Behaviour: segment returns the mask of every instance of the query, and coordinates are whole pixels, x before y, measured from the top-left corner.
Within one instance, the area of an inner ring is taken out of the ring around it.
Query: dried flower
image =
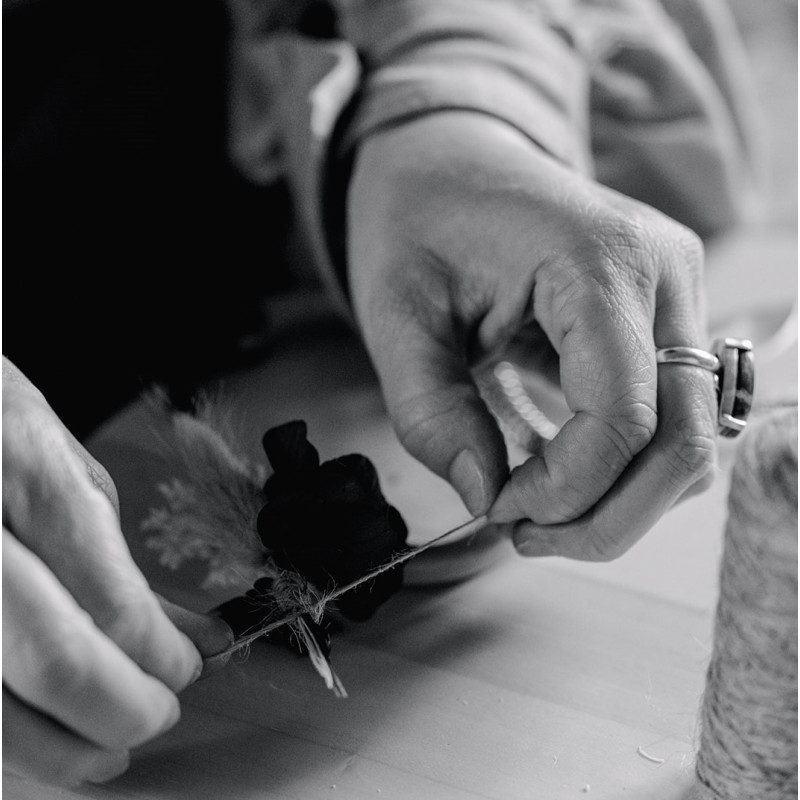
[[[366,457],[356,454],[346,455],[321,464],[316,450],[307,440],[306,423],[294,420],[265,433],[263,445],[274,472],[267,480],[264,489],[267,502],[259,514],[257,525],[261,540],[279,567],[298,572],[324,592],[348,584],[388,561],[405,547],[408,532],[402,517],[384,498],[374,466]],[[399,588],[402,582],[402,564],[338,597],[338,609],[352,619],[366,619]]]
[[[344,689],[329,664],[331,620],[326,614],[326,596],[389,562],[405,545],[408,531],[399,513],[383,498],[375,468],[368,459],[356,453],[321,463],[316,449],[307,440],[307,427],[304,421],[292,421],[267,431],[262,442],[273,472],[264,482],[266,471],[243,456],[216,425],[215,409],[204,403],[195,416],[183,413],[172,414],[172,453],[188,477],[158,486],[167,506],[152,511],[141,527],[151,533],[147,546],[159,551],[161,564],[176,570],[188,558],[201,558],[210,564],[206,584],[225,584],[233,577],[253,582],[251,590],[222,604],[215,610],[233,629],[238,639],[295,614],[296,620],[270,633],[270,640],[287,642],[296,650],[307,653],[330,689],[345,697]],[[336,607],[350,619],[366,619],[402,585],[402,563],[337,596]]]

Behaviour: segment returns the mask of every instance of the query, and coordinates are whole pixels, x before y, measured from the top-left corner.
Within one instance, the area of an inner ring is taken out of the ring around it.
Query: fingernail
[[[203,668],[202,654],[192,640],[184,633],[183,634],[186,646],[186,650],[190,659],[191,671],[186,683],[178,685],[177,690],[182,690],[196,681]],[[176,691],[176,687],[170,686],[171,690]]]
[[[485,512],[487,503],[486,496],[486,485],[483,471],[474,453],[469,449],[464,449],[454,458],[449,471],[449,478],[450,482],[458,492],[470,512],[473,516],[477,516]]]
[[[227,662],[230,656],[222,656],[218,655],[228,649],[234,640],[234,634],[229,625],[222,619],[209,614],[204,618],[202,634],[199,638],[197,644],[202,658],[191,679],[189,684],[208,677],[221,669]]]
[[[234,633],[231,627],[220,617],[211,614],[207,616],[208,622],[208,627],[202,640],[201,648],[201,652],[204,658],[217,655],[230,647],[234,640]]]
[[[195,666],[189,680],[187,685],[190,685],[197,681],[203,672],[204,668],[204,661],[201,656],[199,662]]]
[[[536,537],[525,524],[516,527],[512,535],[512,539],[516,552],[523,557],[536,557],[557,556],[558,553],[549,540]]]

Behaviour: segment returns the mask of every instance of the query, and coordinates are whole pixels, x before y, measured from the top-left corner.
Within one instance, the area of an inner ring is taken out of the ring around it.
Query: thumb
[[[199,678],[205,678],[222,668],[229,659],[229,655],[215,660],[218,654],[224,652],[233,644],[234,636],[233,631],[221,618],[208,614],[197,613],[174,603],[156,593],[156,597],[164,611],[174,625],[192,641],[203,659],[203,668]]]
[[[396,339],[377,356],[376,365],[390,417],[400,440],[407,451],[435,473],[450,482],[474,516],[485,513],[508,478],[508,461],[504,439],[494,419],[479,394],[464,356],[453,347],[456,337],[434,337],[418,325],[413,325],[413,330],[405,329],[401,346]]]

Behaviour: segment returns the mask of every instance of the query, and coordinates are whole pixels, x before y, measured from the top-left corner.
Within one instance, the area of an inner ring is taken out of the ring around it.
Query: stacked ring
[[[711,353],[697,348],[677,346],[661,348],[656,351],[657,364],[671,364],[676,363],[694,366],[710,371],[714,374],[718,410],[717,415],[718,431],[721,436],[735,437],[745,428],[753,401],[754,379],[754,365],[752,343],[747,339],[726,338],[714,340]]]

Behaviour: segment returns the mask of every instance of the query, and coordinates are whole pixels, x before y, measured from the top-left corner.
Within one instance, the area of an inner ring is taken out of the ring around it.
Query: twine
[[[257,639],[284,625],[295,622],[302,614],[309,614],[316,619],[320,618],[327,604],[343,594],[374,579],[379,575],[415,557],[445,539],[458,534],[467,536],[477,532],[488,524],[486,515],[475,518],[455,528],[448,531],[421,545],[409,549],[396,555],[388,561],[351,583],[337,587],[333,590],[323,594],[318,599],[304,604],[298,603],[301,607],[291,612],[281,619],[269,623],[260,628],[241,637],[225,650],[213,655],[214,659],[225,657],[247,646]]]
[[[697,785],[694,796],[698,800],[781,800],[798,797],[797,737],[797,407],[775,411],[752,423],[743,436],[731,479],[713,647],[700,716],[700,742],[696,765]]]

